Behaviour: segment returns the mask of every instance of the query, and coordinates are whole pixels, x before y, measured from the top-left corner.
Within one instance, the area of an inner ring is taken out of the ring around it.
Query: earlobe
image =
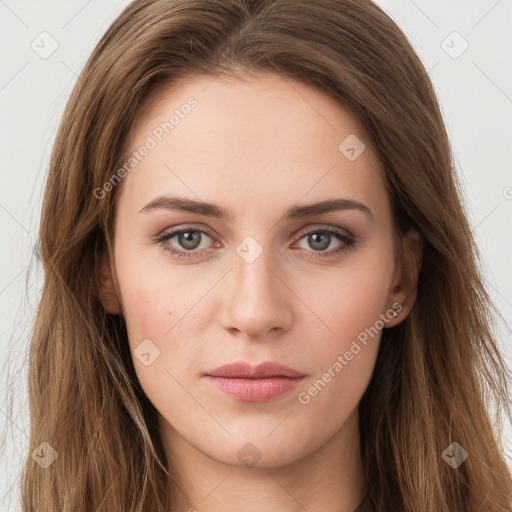
[[[99,289],[101,302],[106,311],[110,314],[121,314],[122,310],[118,295],[114,282],[114,279],[112,273],[106,260],[104,259],[101,264],[101,267],[99,271]]]
[[[416,230],[412,229],[403,237],[403,245],[405,264],[405,268],[399,269],[399,278],[392,291],[390,297],[390,304],[398,303],[402,306],[399,310],[395,308],[398,314],[394,316],[387,322],[386,327],[391,327],[400,323],[407,317],[416,300],[419,275],[421,269],[423,258],[423,238]]]

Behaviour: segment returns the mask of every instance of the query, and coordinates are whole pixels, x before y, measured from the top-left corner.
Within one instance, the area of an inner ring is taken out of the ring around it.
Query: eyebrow
[[[165,195],[156,198],[151,201],[139,211],[139,213],[146,212],[157,209],[165,209],[175,211],[180,211],[194,213],[212,217],[222,220],[233,220],[234,214],[231,210],[223,208],[215,204]],[[313,216],[335,211],[350,210],[355,210],[364,213],[369,219],[373,221],[374,217],[369,207],[362,203],[348,198],[337,198],[299,206],[292,206],[285,214],[283,218],[289,220],[298,219],[306,217]]]

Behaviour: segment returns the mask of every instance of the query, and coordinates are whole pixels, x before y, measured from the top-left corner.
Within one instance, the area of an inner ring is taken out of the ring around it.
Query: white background
[[[60,117],[78,74],[96,43],[112,21],[129,2],[125,1],[76,0],[56,1],[0,0],[0,153],[1,157],[0,218],[1,240],[0,247],[0,365],[0,429],[6,432],[5,444],[0,449],[0,510],[10,512],[17,510],[17,480],[27,448],[29,425],[25,380],[27,368],[23,362],[28,345],[28,337],[41,284],[41,273],[32,257],[32,251],[37,235],[44,180],[50,152]],[[439,97],[464,188],[466,208],[481,251],[488,288],[508,325],[512,325],[512,229],[512,30],[512,0],[433,1],[419,0],[379,0],[378,4],[384,8],[408,36],[430,74]],[[39,42],[43,30],[58,42],[57,50],[45,60],[30,47],[33,41]],[[512,429],[506,423],[504,444],[509,462],[512,443]],[[500,343],[512,367],[511,339],[504,334]],[[456,58],[465,44],[469,45],[466,51]]]

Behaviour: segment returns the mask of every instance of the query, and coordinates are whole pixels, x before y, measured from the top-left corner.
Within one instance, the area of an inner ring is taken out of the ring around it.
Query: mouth
[[[279,376],[263,378],[249,378],[221,377],[205,376],[208,382],[214,386],[219,390],[241,401],[258,402],[266,402],[278,397],[294,389],[306,377],[287,377]]]
[[[259,402],[269,401],[294,389],[307,375],[284,365],[270,361],[254,366],[249,363],[242,361],[225,365],[204,374],[204,378],[217,389],[240,401]]]

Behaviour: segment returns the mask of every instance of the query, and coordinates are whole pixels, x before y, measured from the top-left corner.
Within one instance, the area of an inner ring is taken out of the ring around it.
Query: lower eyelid
[[[318,257],[334,255],[347,249],[351,248],[355,241],[354,237],[334,229],[322,228],[310,230],[301,234],[293,245],[299,242],[308,235],[314,233],[326,233],[335,238],[341,243],[337,248],[323,251],[305,250],[307,252],[311,252]],[[155,242],[160,243],[165,251],[175,255],[182,254],[186,255],[188,254],[192,257],[197,254],[210,249],[200,249],[188,250],[171,247],[164,245],[171,239],[184,232],[191,231],[198,232],[211,238],[214,244],[219,244],[215,236],[203,229],[195,228],[181,228],[170,232],[165,233],[155,238]]]

